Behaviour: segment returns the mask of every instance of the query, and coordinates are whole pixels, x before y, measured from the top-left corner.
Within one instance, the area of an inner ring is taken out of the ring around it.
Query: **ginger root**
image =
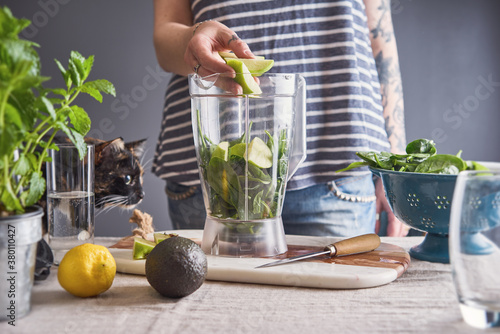
[[[154,233],[153,220],[152,216],[147,213],[144,213],[137,209],[135,209],[132,215],[129,219],[130,223],[134,224],[134,223],[138,225],[138,227],[132,230],[133,236],[137,236],[141,237],[145,239],[148,234]]]
[[[141,237],[147,240],[147,235],[154,233],[153,223],[153,219],[150,214],[144,213],[137,209],[135,209],[132,215],[129,219],[130,224],[137,224],[137,227],[132,230],[133,235],[124,237],[120,240],[114,245],[110,246],[110,248],[117,248],[132,249],[134,241],[134,237]]]

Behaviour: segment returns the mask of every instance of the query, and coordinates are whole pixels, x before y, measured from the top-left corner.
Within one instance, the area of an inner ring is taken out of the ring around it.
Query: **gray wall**
[[[465,159],[500,161],[500,113],[498,109],[500,102],[500,1],[493,0],[392,0],[393,16],[399,50],[405,100],[407,139],[430,138],[436,140],[440,153],[455,153],[462,148]],[[152,159],[157,137],[160,129],[163,94],[169,76],[158,69],[152,44],[153,12],[152,1],[97,0],[48,0],[32,1],[8,0],[1,3],[10,7],[16,16],[22,16],[32,20],[34,29],[29,30],[27,36],[41,45],[42,73],[53,78],[50,83],[55,86],[62,83],[53,58],[66,62],[71,50],[76,50],[87,56],[92,54],[96,56],[92,79],[106,78],[116,85],[117,98],[106,96],[102,104],[82,97],[77,103],[86,109],[94,123],[90,135],[107,140],[120,136],[127,141],[149,138],[146,161]],[[167,213],[166,198],[163,191],[164,183],[150,173],[149,162],[144,182],[146,197],[138,208],[153,215],[156,230],[171,228]],[[128,222],[130,212],[115,209],[97,216],[96,221],[96,236],[124,236],[129,234],[132,226]]]

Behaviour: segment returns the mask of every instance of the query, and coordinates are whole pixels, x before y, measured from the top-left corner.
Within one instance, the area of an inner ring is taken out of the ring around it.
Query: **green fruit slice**
[[[242,62],[248,69],[250,73],[254,76],[259,76],[271,69],[274,64],[274,60],[262,59],[246,59],[238,58],[234,59],[228,58],[229,59],[225,59],[226,63],[234,68],[231,64],[231,63],[236,62]]]
[[[173,233],[169,234],[163,233],[154,233],[154,240],[155,244],[157,244],[164,240],[169,238],[171,237],[178,236],[177,234]]]
[[[247,157],[249,162],[260,168],[270,168],[272,165],[272,160],[273,156],[271,151],[265,142],[261,139],[259,137],[255,137],[248,146],[248,150]]]
[[[240,84],[243,89],[243,94],[263,94],[258,84],[250,73],[250,72],[244,63],[236,59],[226,59],[226,63],[234,69],[236,73],[234,80],[239,84]]]
[[[145,259],[147,256],[153,249],[156,245],[157,244],[153,242],[139,237],[134,237],[133,254],[133,258],[134,260]]]
[[[237,156],[245,159],[246,145],[245,143],[239,143],[230,148],[229,152],[229,156]]]
[[[223,141],[225,142],[220,142],[215,149],[212,154],[212,157],[217,157],[225,161],[228,161],[229,153],[229,142]]]
[[[239,58],[232,52],[218,52],[221,57],[224,58]],[[263,56],[256,56],[257,59],[265,59],[265,57]]]

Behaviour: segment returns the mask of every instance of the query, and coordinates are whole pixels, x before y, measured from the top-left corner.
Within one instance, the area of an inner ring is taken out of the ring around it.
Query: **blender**
[[[306,122],[305,107],[306,87],[304,78],[297,74],[262,74],[255,78],[263,93],[256,94],[235,94],[229,90],[236,84],[231,74],[219,73],[206,77],[201,77],[195,74],[189,76],[194,140],[205,207],[207,214],[201,246],[206,254],[239,257],[267,257],[285,253],[287,248],[281,215],[287,182],[306,158]]]

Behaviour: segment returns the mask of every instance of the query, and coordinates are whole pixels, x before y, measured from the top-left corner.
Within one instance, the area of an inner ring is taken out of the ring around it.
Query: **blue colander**
[[[449,263],[448,238],[449,229],[450,211],[457,175],[447,175],[403,172],[393,171],[370,167],[371,172],[381,178],[385,189],[385,193],[392,211],[399,220],[419,231],[427,232],[422,243],[411,248],[410,255],[416,259],[434,262]],[[490,252],[490,244],[483,242],[482,237],[478,232],[484,228],[478,225],[477,231],[470,231],[470,237],[473,241],[474,249],[469,250],[475,254]],[[489,215],[490,210],[485,209],[478,211],[478,215]]]

